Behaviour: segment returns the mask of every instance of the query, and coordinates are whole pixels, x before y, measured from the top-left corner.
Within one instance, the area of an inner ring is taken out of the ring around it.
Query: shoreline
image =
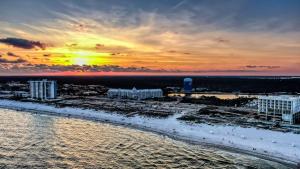
[[[209,135],[199,131],[196,136],[191,134],[195,133],[194,129],[201,129],[201,127],[208,127],[204,124],[188,124],[177,120],[175,124],[176,117],[181,114],[176,114],[169,118],[160,119],[140,116],[128,117],[112,112],[98,111],[86,109],[74,108],[70,107],[60,108],[45,104],[29,102],[22,102],[10,100],[4,100],[0,99],[0,108],[17,110],[18,111],[22,111],[66,117],[70,117],[75,118],[102,122],[144,131],[151,132],[171,138],[175,140],[183,141],[192,144],[206,146],[235,153],[237,153],[249,155],[263,159],[272,161],[287,165],[294,168],[300,161],[300,144],[293,147],[294,149],[295,156],[290,156],[294,153],[292,151],[287,154],[283,151],[279,152],[273,151],[268,151],[258,148],[252,149],[246,146],[233,144],[236,140],[234,139],[226,138],[226,141],[229,141],[229,145],[214,139],[214,138],[220,138],[221,136],[217,137],[217,131],[209,130]],[[213,125],[212,128],[226,128],[226,126],[219,125]],[[286,134],[292,134],[296,139],[300,139],[300,135],[296,135],[291,133]],[[232,130],[236,129],[240,130],[240,127],[227,126],[232,128]],[[164,121],[170,124],[169,126],[164,124]],[[175,125],[179,125],[178,128],[174,128]],[[283,135],[287,133],[282,133],[279,135]],[[241,138],[241,139],[246,141],[245,138]],[[224,137],[222,139],[224,142]]]

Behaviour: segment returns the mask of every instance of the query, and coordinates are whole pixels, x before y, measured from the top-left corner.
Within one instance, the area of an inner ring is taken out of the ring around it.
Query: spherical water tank
[[[184,81],[184,85],[183,83],[184,87],[184,91],[185,93],[189,93],[192,92],[192,79],[190,78],[185,78]]]

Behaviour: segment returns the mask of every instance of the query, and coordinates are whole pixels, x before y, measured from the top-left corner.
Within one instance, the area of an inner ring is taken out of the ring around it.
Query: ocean
[[[287,168],[289,167],[278,163],[257,158],[252,156],[229,152],[216,148],[199,145],[194,145],[171,139],[165,136],[130,128],[92,121],[79,119],[55,116],[4,109],[0,109],[0,168],[251,168]]]

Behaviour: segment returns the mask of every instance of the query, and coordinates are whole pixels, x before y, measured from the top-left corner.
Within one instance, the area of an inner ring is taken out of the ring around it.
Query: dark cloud
[[[185,55],[190,55],[192,53],[187,52],[183,52],[172,50],[166,51],[169,53],[181,53]]]
[[[46,44],[42,43],[38,41],[34,41],[18,38],[2,38],[1,40],[0,38],[0,43],[2,43],[16,47],[26,49],[30,49],[37,48],[44,49],[46,48]]]
[[[74,43],[72,44],[68,44],[65,46],[71,47],[75,47],[79,44]]]
[[[139,41],[144,44],[151,45],[163,45],[161,44],[162,42],[160,40],[154,39],[144,37],[139,40]]]
[[[103,48],[105,46],[102,44],[96,44],[95,47],[97,49]]]
[[[220,37],[219,37],[215,39],[216,42],[221,43],[230,43],[230,40],[225,39]]]
[[[21,57],[11,52],[7,52],[7,56],[17,57]]]
[[[88,31],[88,25],[84,23],[79,23],[81,24],[74,24],[73,26],[75,30],[80,32],[84,32]]]
[[[45,54],[42,56],[47,57],[51,56],[51,54]]]
[[[114,55],[120,55],[122,53],[111,53],[112,57]]]
[[[100,65],[102,66],[94,65],[82,65],[84,66],[76,65],[66,65],[68,66],[60,65],[54,65],[38,64],[34,64],[26,63],[21,65],[15,64],[14,67],[9,70],[14,71],[20,71],[36,73],[39,72],[50,72],[48,73],[55,72],[139,72],[160,73],[242,73],[261,72],[261,70],[257,70],[233,69],[207,70],[202,70],[188,71],[173,69],[175,70],[156,69],[152,69],[144,67],[136,67],[132,66],[128,67],[124,67],[117,65]],[[8,62],[12,64],[12,61]],[[0,70],[1,68],[1,63],[0,65]]]
[[[146,68],[144,67],[133,67],[135,66],[127,67],[123,67],[116,65],[103,65],[99,66],[95,65],[82,65],[84,66],[76,65],[66,65],[68,66],[62,65],[55,65],[37,64],[33,64],[27,63],[20,66],[15,66],[14,69],[19,71],[21,70],[25,72],[69,72],[67,71],[74,72],[166,72],[166,70],[160,69],[159,70]],[[5,63],[22,63],[25,61],[20,60],[10,61],[3,59],[0,62]],[[0,67],[1,69],[1,64]]]
[[[261,65],[246,65],[245,67],[249,69],[277,69],[281,67],[279,66],[275,66]]]
[[[240,72],[244,73],[259,72],[261,71],[257,70],[253,70],[237,69],[219,69],[215,70],[213,69],[210,69],[206,70],[196,70],[192,71],[176,70],[171,70],[166,72],[177,73],[242,73]]]
[[[82,65],[84,66],[76,65],[71,65],[67,66],[57,65],[48,66],[48,65],[41,64],[39,65],[35,65],[35,68],[41,69],[45,69],[57,71],[67,71],[86,72],[160,72],[165,70],[155,70],[143,67],[123,67],[116,65],[103,65],[99,66],[95,65]]]
[[[25,60],[20,58],[16,60],[9,60],[2,58],[0,58],[0,64],[3,63],[24,63],[28,61]]]

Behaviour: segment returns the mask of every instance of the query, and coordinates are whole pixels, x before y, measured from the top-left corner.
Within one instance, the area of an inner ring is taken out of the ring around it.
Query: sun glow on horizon
[[[109,58],[111,55],[111,53],[105,53],[97,52],[86,50],[76,50],[65,48],[52,48],[52,49],[48,51],[54,55],[52,62],[55,62],[56,64],[65,65],[81,65],[79,66],[88,65],[101,65],[110,63],[110,59]],[[54,56],[57,55],[57,57]]]

